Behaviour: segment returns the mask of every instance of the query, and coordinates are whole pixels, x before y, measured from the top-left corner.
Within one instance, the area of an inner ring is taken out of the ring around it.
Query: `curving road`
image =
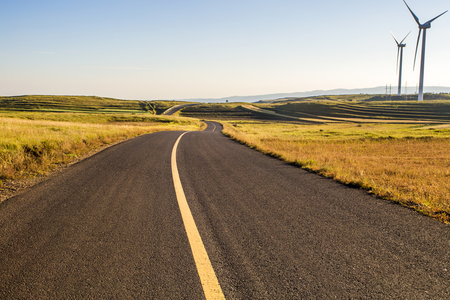
[[[179,198],[179,189],[175,193],[172,154],[176,142],[175,159],[183,193],[215,276],[225,299],[360,299],[450,299],[450,230],[449,226],[390,203],[294,167],[251,150],[223,136],[220,124],[208,122],[208,129],[203,132],[180,132],[161,132],[139,137],[109,148],[13,198],[0,204],[0,299],[203,299],[210,281],[201,279],[204,265],[194,258],[199,247],[193,244]]]
[[[192,106],[199,105],[198,103],[194,103],[192,104],[187,104],[177,105],[170,108],[163,113],[165,115],[172,115],[186,107]]]

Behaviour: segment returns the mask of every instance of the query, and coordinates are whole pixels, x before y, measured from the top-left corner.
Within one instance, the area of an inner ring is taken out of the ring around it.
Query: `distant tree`
[[[154,115],[156,115],[156,112],[155,105],[150,102],[148,102],[148,106],[150,110],[151,110]]]
[[[148,109],[146,103],[143,101],[139,102],[139,104],[140,108],[146,112],[148,112]]]

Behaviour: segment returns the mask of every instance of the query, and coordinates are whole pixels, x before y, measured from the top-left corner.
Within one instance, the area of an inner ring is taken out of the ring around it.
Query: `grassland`
[[[13,109],[8,111],[0,111],[0,191],[6,189],[10,184],[11,180],[22,180],[46,174],[62,165],[65,165],[90,152],[108,145],[122,141],[129,138],[148,133],[166,130],[199,130],[204,126],[198,119],[164,116],[157,116],[146,113],[137,114],[129,113],[124,114],[100,113],[66,113],[57,112],[17,111]]]
[[[157,116],[172,106],[186,103],[174,101],[143,101],[123,100],[90,96],[57,96],[34,95],[30,96],[0,97],[0,180],[22,178],[35,174],[45,173],[55,165],[68,162],[73,157],[79,156],[86,152],[104,145],[137,135],[161,130],[198,129],[200,125],[198,120],[177,117]]]
[[[179,115],[185,117],[190,117],[202,119],[217,120],[269,120],[274,118],[269,115],[255,111],[250,110],[243,107],[249,103],[213,103],[211,104],[203,104],[184,108],[184,109],[179,112]],[[277,119],[284,119],[288,120],[290,118],[282,117],[277,117]]]
[[[175,117],[161,116],[157,115],[171,107],[185,102],[167,101],[141,101],[123,100],[90,96],[56,96],[35,95],[31,96],[0,97],[0,189],[6,180],[14,180],[47,173],[59,165],[68,163],[90,151],[134,136],[164,130],[197,130],[201,127],[200,120]]]
[[[330,95],[322,96],[300,97],[285,98],[259,101],[259,103],[282,103],[304,101],[321,101],[326,100],[326,101],[349,102],[372,102],[393,101],[397,102],[408,101],[417,101],[417,94],[404,95],[400,96],[393,95],[379,94],[347,94],[345,95]],[[424,93],[424,101],[439,100],[443,100],[445,101],[450,100],[450,93]]]
[[[397,202],[448,223],[450,222],[450,126],[440,125],[436,126],[424,125],[388,124],[379,123],[369,124],[340,123],[313,125],[303,125],[275,122],[241,122],[225,122],[225,134],[255,149],[306,169],[334,179],[345,184],[365,189],[381,197]]]
[[[243,108],[264,113],[272,121],[256,121],[244,120],[223,122],[225,134],[257,150],[308,170],[336,180],[348,185],[364,189],[383,198],[394,201],[450,224],[450,100],[450,95],[428,95],[428,101],[385,101],[383,96],[355,95],[316,97],[276,101],[254,104],[250,108],[247,103]],[[281,121],[280,116],[288,116],[291,122]]]
[[[188,107],[179,112],[180,117],[155,116],[155,111],[160,113],[170,107],[181,103],[170,101],[152,102],[151,106],[144,107],[141,101],[130,102],[121,100],[92,97],[68,99],[55,96],[34,96],[25,104],[18,103],[25,99],[20,97],[5,105],[6,97],[0,98],[0,181],[46,173],[61,164],[65,164],[93,149],[140,134],[162,130],[197,130],[200,126],[198,119],[220,120],[224,127],[225,134],[255,149],[351,186],[365,189],[372,193],[450,223],[450,106],[449,95],[430,95],[427,101],[386,101],[383,95],[345,95],[295,99],[254,104],[242,103],[227,103],[205,104]]]
[[[327,99],[321,99],[322,97],[317,97],[322,100],[314,100],[310,99],[298,101],[292,101],[270,104],[258,104],[258,108],[282,115],[293,117],[306,121],[313,119],[317,123],[332,122],[340,122],[347,121],[364,123],[367,122],[382,122],[409,123],[420,122],[445,123],[450,122],[450,101],[444,100],[422,101],[424,102],[412,101],[333,101]],[[360,97],[359,95],[354,97]]]
[[[29,96],[0,97],[0,110],[5,110],[45,112],[78,112],[109,113],[143,113],[160,114],[172,106],[181,104],[185,104],[188,102],[172,101],[148,101],[124,100],[91,96],[57,96],[35,95]]]

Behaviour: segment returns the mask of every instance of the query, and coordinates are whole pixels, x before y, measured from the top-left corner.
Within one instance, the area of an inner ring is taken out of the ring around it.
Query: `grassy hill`
[[[405,96],[406,95],[398,96],[394,95],[378,94],[348,94],[344,95],[329,95],[319,96],[297,97],[290,97],[268,100],[261,100],[256,103],[264,103],[268,104],[273,103],[287,102],[306,101],[318,101],[322,100],[337,101],[398,101],[417,101],[417,94],[413,94]],[[424,101],[435,100],[450,100],[450,93],[424,93]]]
[[[395,121],[395,123],[421,121],[431,123],[450,122],[450,94],[428,94],[428,100],[420,102],[416,100],[397,100],[394,96],[392,101],[386,101],[384,95],[359,95],[344,95],[311,97],[279,100],[275,102],[265,103],[258,102],[251,105],[260,109],[248,109],[249,103],[217,103],[201,104],[185,108],[180,112],[180,116],[204,119],[229,120],[272,120],[309,123],[346,122],[384,122]]]
[[[450,122],[450,95],[446,94],[436,95],[434,100],[419,101],[415,100],[406,101],[402,100],[385,101],[385,98],[380,95],[354,95],[332,96],[308,97],[294,100],[290,99],[273,103],[255,104],[257,107],[274,112],[278,114],[301,118],[315,118],[318,122],[341,121],[354,121],[358,122],[371,121],[414,121],[435,122],[439,123],[444,122]]]
[[[95,96],[64,96],[33,95],[29,96],[0,97],[0,110],[37,111],[68,112],[89,112],[112,113],[145,113],[160,114],[172,106],[180,104],[184,104],[187,102],[173,101],[148,101],[126,100],[99,97]]]
[[[268,115],[252,111],[246,109],[241,106],[249,103],[211,103],[209,104],[202,104],[194,106],[188,107],[182,109],[179,115],[185,117],[190,117],[202,119],[227,120],[273,120],[274,118]],[[275,118],[278,120],[290,120],[287,118]]]

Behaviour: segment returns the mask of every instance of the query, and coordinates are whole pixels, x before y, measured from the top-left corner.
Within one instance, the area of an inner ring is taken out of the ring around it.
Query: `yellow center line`
[[[172,151],[171,162],[173,179],[177,198],[182,217],[190,244],[194,259],[204,292],[206,299],[225,299],[221,288],[218,281],[199,233],[185,196],[180,179],[176,161],[176,152],[179,142],[183,135],[188,132],[184,132],[177,140]]]

